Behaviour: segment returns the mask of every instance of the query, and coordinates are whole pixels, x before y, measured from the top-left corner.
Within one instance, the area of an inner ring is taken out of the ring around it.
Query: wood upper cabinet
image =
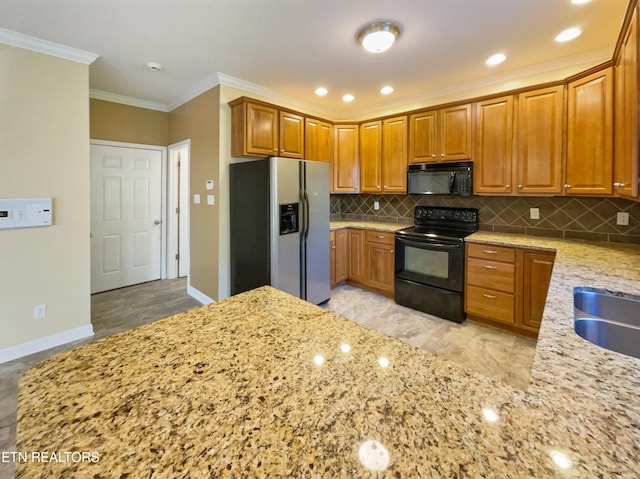
[[[517,121],[515,170],[516,176],[517,194],[562,194],[563,148],[564,142],[563,135],[564,113],[564,86],[557,86],[523,93],[518,96],[517,107]]]
[[[333,144],[332,137],[332,132],[333,128],[331,124],[326,122],[310,118],[305,118],[305,153],[304,160],[323,161],[327,162],[331,161]]]
[[[382,192],[382,121],[372,121],[360,125],[360,191],[364,193]]]
[[[475,193],[512,193],[513,124],[513,109],[514,99],[512,95],[479,102],[475,104],[476,118],[476,137],[474,169],[474,187]]]
[[[360,129],[360,191],[364,193],[406,193],[407,143],[407,117],[403,116],[379,121],[374,121],[361,124]]]
[[[612,182],[613,150],[613,72],[610,67],[572,82],[568,84],[568,107],[567,118],[568,122],[565,194],[574,195],[611,195],[613,188]]]
[[[614,127],[615,135],[613,176],[613,191],[615,195],[637,200],[639,195],[638,180],[638,47],[638,7],[635,7],[629,25],[623,36],[619,56],[616,60],[615,72],[615,123]]]
[[[471,135],[472,125],[471,104],[466,104],[412,114],[409,119],[409,163],[419,163],[439,161],[457,161],[471,158],[472,139]]]
[[[407,117],[403,116],[384,120],[382,128],[383,133],[382,146],[382,187],[384,193],[406,193],[407,189]]]
[[[331,162],[331,168],[332,184],[331,193],[359,193],[359,130],[358,125],[334,125],[333,156]]]
[[[244,97],[230,103],[232,114],[232,156],[256,156],[261,157],[278,155],[278,128],[279,118],[277,109],[261,103],[247,101]]]
[[[305,120],[303,116],[288,112],[280,111],[279,116],[279,155],[283,157],[303,159],[304,153],[304,128]]]

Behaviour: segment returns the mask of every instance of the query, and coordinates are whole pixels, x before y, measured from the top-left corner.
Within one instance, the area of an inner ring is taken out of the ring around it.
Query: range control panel
[[[0,198],[0,229],[21,228],[47,226],[52,225],[52,198]]]

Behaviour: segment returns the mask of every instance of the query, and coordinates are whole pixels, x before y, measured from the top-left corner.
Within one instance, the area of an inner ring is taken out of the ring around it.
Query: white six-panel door
[[[91,292],[93,293],[158,279],[161,275],[161,256],[162,152],[157,150],[98,145],[91,145]]]

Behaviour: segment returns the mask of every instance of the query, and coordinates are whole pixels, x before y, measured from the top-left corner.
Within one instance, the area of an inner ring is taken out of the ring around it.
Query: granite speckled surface
[[[636,478],[640,459],[640,360],[609,352],[580,339],[572,330],[572,286],[586,285],[637,294],[640,277],[640,252],[637,248],[595,245],[537,238],[475,233],[470,241],[557,249],[557,254],[529,389],[525,393],[268,287],[264,287],[54,356],[27,372],[20,382],[17,435],[18,451],[98,451],[99,462],[74,464],[18,462],[17,478],[52,477],[278,477],[581,478]],[[388,466],[377,473],[364,467],[358,449],[367,440],[376,440],[388,450]],[[569,469],[560,469],[552,459],[562,453],[571,461]],[[496,412],[497,422],[486,420],[482,408]]]
[[[365,229],[380,231],[394,232],[401,229],[411,226],[410,224],[405,224],[381,222],[371,222],[351,220],[330,221],[330,229],[334,230],[346,228]]]

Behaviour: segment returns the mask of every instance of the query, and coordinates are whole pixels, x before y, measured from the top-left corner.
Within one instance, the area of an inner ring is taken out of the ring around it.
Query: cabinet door
[[[366,278],[365,271],[365,239],[365,230],[349,229],[348,228],[347,233],[349,264],[349,271],[348,275],[349,279],[359,282],[364,282]]]
[[[476,128],[475,169],[474,173],[475,179],[475,193],[511,193],[513,136],[513,95],[476,103]]]
[[[540,326],[548,291],[555,255],[554,253],[536,252],[525,251],[523,254],[523,262],[522,266],[523,274],[523,301],[522,328],[537,332]]]
[[[383,121],[382,157],[382,176],[383,192],[388,193],[406,193],[407,187],[407,117],[401,117],[389,119]]]
[[[437,161],[436,152],[437,154],[437,111],[434,110],[410,115],[409,125],[409,163],[421,163]]]
[[[313,119],[305,118],[305,153],[304,160],[323,161],[327,162],[331,160],[332,148],[332,125],[328,123]]]
[[[394,261],[393,247],[385,244],[371,242],[367,242],[366,249],[366,263],[367,279],[366,283],[374,288],[388,292],[393,292],[394,272],[393,260]]]
[[[331,162],[332,186],[331,193],[357,193],[359,190],[359,159],[358,152],[359,136],[358,134],[359,130],[357,125],[336,125],[334,128],[334,154]]]
[[[638,94],[638,8],[634,12],[628,29],[623,37],[620,53],[615,70],[615,129],[614,182],[614,195],[634,199],[638,198]]]
[[[373,193],[382,191],[381,172],[382,121],[374,121],[365,123],[360,126],[360,191],[363,193]]]
[[[564,86],[558,86],[545,89],[528,92],[520,94],[518,98],[518,120],[516,169],[517,173],[517,193],[539,194],[562,193],[563,139],[564,97]]]
[[[572,195],[608,195],[612,194],[613,138],[613,77],[611,67],[573,82],[568,84],[568,125],[566,175],[565,193]]]
[[[247,103],[246,108],[247,119],[246,132],[246,153],[253,154],[271,156],[278,154],[278,111],[274,108],[258,104]]]
[[[472,158],[471,151],[472,144],[471,135],[471,104],[465,104],[446,108],[439,110],[439,160],[463,160]]]
[[[304,117],[292,113],[284,112],[280,112],[280,133],[279,152],[280,156],[292,158],[302,159],[304,154]]]
[[[335,282],[338,283],[347,279],[349,271],[349,257],[348,230],[344,229],[335,231]]]

